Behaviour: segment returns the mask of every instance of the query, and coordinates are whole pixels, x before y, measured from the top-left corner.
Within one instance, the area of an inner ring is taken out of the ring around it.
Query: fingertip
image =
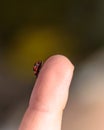
[[[64,109],[67,100],[68,94],[68,92],[69,88],[73,73],[74,67],[73,65],[68,58],[62,55],[54,55],[50,57],[45,61],[45,62],[43,66],[40,71],[34,87],[30,101],[30,106],[35,106],[35,109],[38,105],[38,108],[42,108],[41,109],[45,107],[45,108],[53,110],[62,109],[60,110]]]
[[[58,64],[59,65],[60,64],[62,68],[66,69],[67,70],[68,69],[69,71],[69,67],[72,72],[74,70],[74,66],[70,60],[65,56],[60,54],[55,54],[57,55],[53,55],[48,58],[45,63],[49,63],[49,61],[51,65],[51,62],[55,63],[55,65]],[[58,65],[58,67],[59,67],[59,66]]]

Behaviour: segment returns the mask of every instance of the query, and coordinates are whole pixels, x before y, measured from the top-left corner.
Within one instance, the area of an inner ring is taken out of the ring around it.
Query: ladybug
[[[41,62],[43,61],[36,61],[38,62],[34,63],[33,69],[35,77],[36,76],[37,77],[39,73],[43,63]]]

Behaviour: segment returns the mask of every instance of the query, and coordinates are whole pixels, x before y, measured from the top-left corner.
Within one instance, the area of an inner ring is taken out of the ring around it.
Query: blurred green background
[[[25,0],[26,1],[20,0],[16,1],[16,0],[4,0],[0,2],[0,97],[0,104],[1,122],[5,121],[5,118],[9,110],[23,99],[25,98],[27,104],[28,98],[32,89],[34,82],[34,76],[32,70],[33,65],[35,61],[40,60],[44,61],[50,56],[54,54],[62,54],[68,57],[76,67],[78,66],[91,56],[93,54],[99,50],[103,48],[104,43],[104,1],[102,0],[97,1],[93,0],[78,1],[74,0],[73,1],[67,0],[44,0],[46,1],[38,0],[29,0],[31,1]]]

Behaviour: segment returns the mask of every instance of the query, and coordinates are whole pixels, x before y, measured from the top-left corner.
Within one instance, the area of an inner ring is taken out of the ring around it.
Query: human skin
[[[38,78],[37,78],[31,95],[29,105],[24,116],[20,126],[19,130],[61,130],[61,124],[63,112],[64,109],[67,101],[68,96],[69,88],[71,81],[73,73],[74,67],[70,61],[65,56],[61,55],[56,55],[49,57],[44,64],[39,73]]]

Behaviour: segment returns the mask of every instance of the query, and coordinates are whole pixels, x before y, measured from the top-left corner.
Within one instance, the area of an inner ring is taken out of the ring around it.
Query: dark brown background
[[[72,0],[74,1],[63,0],[59,1],[53,0],[48,1],[48,0],[43,1],[39,0],[34,1],[30,0],[21,1],[11,0],[5,0],[0,2],[0,117],[1,127],[4,125],[15,124],[13,121],[12,114],[15,116],[16,115],[12,113],[17,113],[19,112],[12,111],[18,106],[22,106],[18,110],[20,113],[20,117],[17,118],[17,122],[20,122],[21,117],[24,112],[25,107],[28,103],[28,101],[32,87],[34,83],[34,76],[32,71],[32,67],[35,61],[42,59],[43,61],[51,55],[56,54],[62,54],[67,56],[72,62],[76,66],[75,74],[78,79],[76,78],[79,82],[80,72],[79,66],[83,66],[83,64],[87,59],[87,63],[92,63],[93,59],[89,61],[89,57],[94,54],[98,55],[102,54],[103,50],[104,34],[104,4],[103,0],[96,1],[94,0],[81,1]],[[76,94],[76,88],[78,88],[84,92],[81,87],[75,87],[78,85],[73,85],[70,92],[73,98]],[[6,123],[10,119],[6,117],[11,117],[11,123]],[[104,62],[102,62],[103,57],[102,55],[101,62],[102,67]],[[90,70],[87,72],[91,72],[90,69],[85,67],[85,70]],[[73,80],[73,84],[75,84],[77,80]],[[10,127],[10,130],[17,129]],[[74,128],[70,130],[80,130]],[[99,68],[95,68],[93,72]],[[97,64],[99,62],[93,62]],[[23,105],[23,109],[21,108]],[[6,128],[3,129],[6,130]]]

